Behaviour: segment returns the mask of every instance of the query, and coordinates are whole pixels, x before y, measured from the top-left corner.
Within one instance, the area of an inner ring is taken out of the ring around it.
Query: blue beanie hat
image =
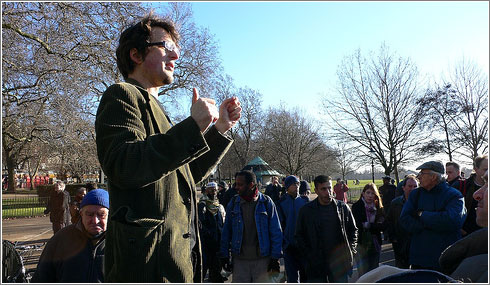
[[[292,175],[287,177],[286,178],[284,182],[286,190],[287,189],[290,188],[288,187],[295,183],[299,183],[300,182],[298,178],[296,176]]]
[[[98,205],[102,206],[106,208],[109,208],[109,195],[107,191],[103,189],[95,189],[90,191],[89,191],[84,197],[80,205],[80,209],[87,205]]]

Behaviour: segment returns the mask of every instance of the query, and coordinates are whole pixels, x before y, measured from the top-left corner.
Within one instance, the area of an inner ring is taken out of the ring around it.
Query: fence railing
[[[41,216],[43,215],[49,200],[49,197],[18,197],[14,198],[6,198],[2,199],[2,218],[24,217],[28,217]]]
[[[30,217],[43,216],[49,201],[50,197],[34,197],[31,196],[27,197],[3,198],[2,201],[2,219],[11,218]],[[71,196],[71,200],[75,199]]]

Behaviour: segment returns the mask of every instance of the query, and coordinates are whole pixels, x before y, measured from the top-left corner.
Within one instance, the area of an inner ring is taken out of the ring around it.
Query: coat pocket
[[[113,228],[114,263],[113,268],[110,273],[114,277],[109,280],[120,280],[117,282],[157,282],[161,280],[157,250],[158,252],[159,239],[161,239],[161,225],[165,222],[162,220],[147,218],[135,218],[131,215],[132,211],[127,207],[121,207],[111,219]]]

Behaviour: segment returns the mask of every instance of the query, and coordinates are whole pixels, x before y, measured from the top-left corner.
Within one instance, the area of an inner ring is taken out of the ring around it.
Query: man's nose
[[[475,200],[479,201],[483,198],[482,197],[481,193],[483,192],[481,188],[479,189],[478,190],[474,192],[473,197]]]
[[[172,50],[174,51],[169,52],[169,56],[171,60],[178,60],[176,59],[180,58],[180,54],[178,50],[176,49]]]
[[[100,219],[97,215],[94,215],[90,218],[92,222],[96,224],[99,223]]]

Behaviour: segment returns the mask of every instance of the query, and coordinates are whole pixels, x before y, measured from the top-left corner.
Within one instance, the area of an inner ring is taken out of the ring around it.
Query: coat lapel
[[[152,96],[148,96],[148,101],[149,111],[154,120],[154,128],[156,133],[166,133],[173,125],[169,118],[166,114],[161,103],[157,99]],[[176,170],[179,171],[185,179],[187,183],[189,188],[193,193],[192,188],[193,181],[190,176],[188,165],[183,165]]]

